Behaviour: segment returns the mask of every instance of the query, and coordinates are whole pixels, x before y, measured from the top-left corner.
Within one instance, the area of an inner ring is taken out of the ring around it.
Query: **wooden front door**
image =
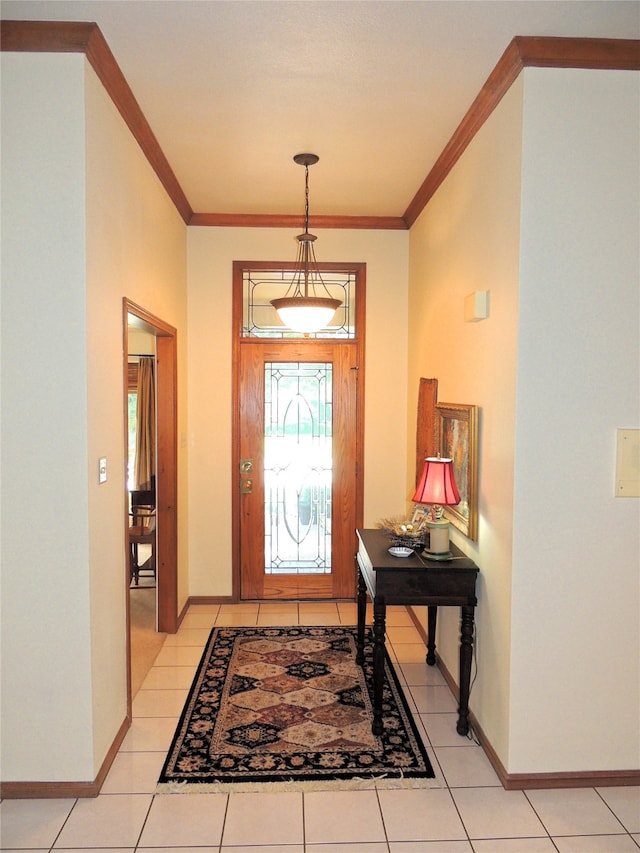
[[[358,347],[355,341],[258,341],[245,338],[239,348],[239,406],[237,479],[240,548],[240,597],[244,599],[353,598],[355,589],[354,558],[359,511],[358,454]]]

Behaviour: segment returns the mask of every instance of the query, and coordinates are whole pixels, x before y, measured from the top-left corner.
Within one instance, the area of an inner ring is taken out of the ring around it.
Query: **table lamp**
[[[431,509],[425,521],[425,525],[428,529],[430,534],[430,542],[424,553],[428,559],[441,560],[451,559],[453,555],[449,549],[449,523],[444,517],[444,506],[457,505],[460,501],[460,497],[455,481],[452,460],[438,457],[426,457],[423,470],[416,490],[412,499],[414,503],[418,503],[431,505]]]

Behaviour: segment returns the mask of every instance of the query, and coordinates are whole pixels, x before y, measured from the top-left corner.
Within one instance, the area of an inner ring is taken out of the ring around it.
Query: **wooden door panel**
[[[240,347],[239,379],[241,392],[239,398],[239,442],[240,460],[253,460],[251,475],[238,472],[240,534],[240,584],[242,599],[285,598],[352,598],[354,594],[353,555],[355,551],[355,529],[357,525],[357,477],[358,431],[356,426],[357,414],[357,348],[353,343],[313,342],[296,343],[280,341],[273,343],[243,341]],[[265,488],[264,477],[265,365],[269,363],[332,363],[333,391],[332,416],[332,459],[331,574],[266,574],[264,570],[265,558]],[[242,490],[242,481],[251,480],[251,490]]]
[[[357,485],[357,429],[356,425],[358,372],[355,347],[344,344],[335,355],[339,365],[334,382],[334,395],[339,404],[334,407],[333,454],[334,461],[333,478],[333,496],[334,500],[333,527],[333,563],[334,575],[333,598],[351,598],[354,594],[354,583],[353,556],[357,549],[357,544],[354,524],[356,524],[355,514]]]
[[[259,599],[263,597],[262,574],[254,556],[264,549],[263,469],[264,459],[263,443],[260,438],[264,428],[264,413],[263,354],[257,346],[245,347],[241,350],[240,381],[242,390],[240,410],[240,461],[236,472],[237,486],[240,490],[241,572],[241,598],[246,599]],[[240,470],[241,462],[251,460],[252,470],[245,475]],[[250,492],[243,492],[242,481],[251,480],[252,487]]]

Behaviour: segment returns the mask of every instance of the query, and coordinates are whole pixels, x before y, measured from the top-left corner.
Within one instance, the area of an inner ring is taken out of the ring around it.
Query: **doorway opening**
[[[125,494],[127,551],[126,581],[130,591],[127,600],[127,648],[129,683],[128,688],[129,704],[159,649],[159,644],[165,634],[177,631],[177,492],[176,329],[124,298],[123,312],[125,391],[125,443],[127,464]],[[144,431],[145,436],[140,445],[140,419],[150,421]],[[137,631],[135,620],[144,620],[145,631]],[[141,407],[141,396],[148,401]],[[144,373],[147,381],[140,383]]]

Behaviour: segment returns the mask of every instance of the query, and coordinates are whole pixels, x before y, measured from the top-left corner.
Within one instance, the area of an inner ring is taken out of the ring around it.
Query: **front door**
[[[240,514],[241,599],[284,598],[341,598],[354,596],[353,558],[355,551],[357,468],[356,441],[357,352],[354,343],[313,342],[301,345],[288,343],[246,343],[241,347],[240,460],[238,467]]]
[[[242,599],[320,599],[353,598],[355,593],[354,553],[357,549],[355,531],[362,523],[362,468],[360,360],[362,356],[361,340],[273,339],[241,337],[236,348],[236,403],[234,528],[238,534],[236,596]]]

